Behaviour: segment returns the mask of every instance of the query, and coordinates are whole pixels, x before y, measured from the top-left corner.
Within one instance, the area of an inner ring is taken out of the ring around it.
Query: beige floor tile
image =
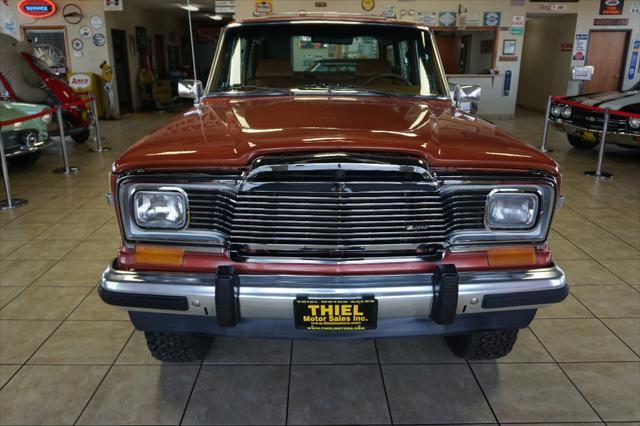
[[[4,258],[17,250],[28,242],[27,240],[0,240],[0,258]]]
[[[48,210],[43,210],[39,209],[31,211],[23,215],[16,219],[13,223],[23,224],[34,223],[53,224],[57,223],[65,217],[71,214],[73,210],[68,208],[62,209]]]
[[[630,284],[640,285],[640,262],[636,260],[603,260],[602,263],[606,267],[619,277],[625,281]]]
[[[552,231],[550,238],[550,248],[554,261],[563,260],[590,259],[590,256],[563,237],[556,232]]]
[[[56,364],[99,365],[112,364],[134,329],[130,323],[122,321],[66,321],[37,352],[30,360],[30,364]]]
[[[504,357],[496,360],[478,361],[469,361],[472,363],[518,363],[549,362],[553,362],[553,359],[531,331],[528,329],[521,329],[518,334],[518,338],[511,353]]]
[[[448,348],[443,338],[439,337],[406,337],[408,338],[388,339],[381,339],[376,341],[376,344],[380,363],[385,364],[402,364],[425,363],[464,363],[465,361],[455,356]]]
[[[69,317],[69,320],[114,320],[129,321],[129,317],[127,311],[105,303],[101,300],[96,289],[92,291],[72,313]]]
[[[636,361],[640,359],[626,345],[597,319],[537,319],[529,326],[556,361],[561,362],[619,361]]]
[[[100,239],[116,240],[121,238],[120,231],[114,218],[103,225],[94,232],[91,236],[91,238]]]
[[[60,323],[59,321],[29,321],[7,320],[0,320],[0,364],[11,364],[24,363],[35,351],[51,334]]]
[[[24,291],[25,287],[18,287],[0,286],[0,309],[7,305],[10,301],[14,299],[20,292]]]
[[[0,388],[2,388],[11,378],[22,365],[16,364],[0,364]],[[0,416],[1,418],[1,413]]]
[[[127,425],[172,425],[179,424],[196,377],[199,367],[195,365],[187,366],[115,366],[110,371],[80,418],[78,424],[85,425],[114,425],[118,424]]]
[[[597,415],[571,383],[557,365],[553,364],[473,364],[472,367],[481,386],[499,421],[504,422],[565,422],[578,421],[586,422],[599,420]]]
[[[12,380],[0,392],[0,405],[2,412],[0,419],[0,424],[7,425],[24,425],[47,424],[61,425],[74,423],[107,371],[107,367],[93,366],[24,366]]]
[[[74,211],[72,215],[66,217],[60,221],[60,223],[77,224],[91,224],[95,225],[100,226],[107,222],[110,218],[111,220],[114,216],[114,212],[109,210],[97,209],[83,209],[85,208]],[[105,194],[106,192],[106,185],[105,187]]]
[[[99,225],[93,224],[77,224],[59,223],[54,225],[35,238],[38,240],[72,240],[79,241],[85,239],[98,229]]]
[[[39,286],[95,286],[100,281],[102,273],[107,267],[109,262],[99,261],[87,261],[63,260],[58,262],[50,269],[35,281],[34,285]]]
[[[34,238],[53,225],[52,224],[44,223],[22,224],[14,221],[0,228],[0,240],[4,241],[9,240],[24,240],[28,241]]]
[[[116,361],[116,365],[159,365],[163,363],[155,359],[150,353],[147,347],[144,332],[136,330],[129,340]]]
[[[570,364],[560,364],[563,369],[585,397],[598,413],[606,421],[640,421],[640,363],[572,363]]]
[[[595,260],[565,260],[558,262],[559,266],[565,273],[569,284],[573,286],[590,284],[607,285],[612,285],[623,284],[623,281],[618,278],[607,269]]]
[[[117,241],[113,240],[105,240],[89,239],[77,245],[63,260],[77,260],[96,261],[111,262],[117,255],[119,245]]]
[[[27,286],[51,268],[54,263],[53,261],[18,261],[2,260],[0,263],[0,285],[5,286]]]
[[[33,240],[22,247],[7,257],[8,260],[59,260],[72,250],[81,240],[64,240],[58,239],[56,240]]]
[[[613,318],[611,319],[603,319],[603,322],[624,342],[640,356],[640,318]]]
[[[640,251],[631,245],[618,238],[608,234],[609,235],[591,236],[581,236],[571,240],[575,245],[596,259],[601,260],[614,259],[612,260],[625,259],[640,259]]]
[[[594,316],[586,307],[571,294],[562,302],[557,303],[538,309],[536,316],[536,318],[593,318]]]
[[[572,291],[575,297],[581,301],[590,311],[600,318],[631,317],[640,317],[640,294],[631,287],[627,285],[621,286],[575,286]]]
[[[64,320],[73,310],[87,295],[90,291],[90,288],[76,287],[29,287],[0,311],[0,319],[29,319]]]

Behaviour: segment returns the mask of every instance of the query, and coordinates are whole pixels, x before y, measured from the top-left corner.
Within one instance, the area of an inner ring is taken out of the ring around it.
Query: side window
[[[392,68],[397,69],[397,63],[396,65],[394,46],[393,44],[388,44],[385,48],[385,52],[386,60],[390,63]]]
[[[408,41],[403,40],[398,44],[400,63],[400,71],[402,76],[407,79],[410,79],[410,71],[409,67],[410,63],[409,52],[409,46]]]

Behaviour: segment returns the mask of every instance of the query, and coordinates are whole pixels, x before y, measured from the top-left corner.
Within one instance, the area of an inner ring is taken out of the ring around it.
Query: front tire
[[[489,360],[504,357],[510,353],[517,339],[519,329],[508,329],[504,330],[499,330],[478,332],[464,335],[446,336],[445,339],[449,347],[457,357],[473,360]]]
[[[41,151],[37,151],[21,155],[15,157],[7,158],[7,162],[14,166],[21,167],[27,167],[33,165],[39,159],[41,155]]]
[[[200,361],[203,360],[209,348],[210,339],[195,334],[183,333],[145,332],[145,336],[148,348],[153,357],[157,360],[170,363]]]
[[[79,143],[84,143],[89,139],[90,133],[90,129],[88,128],[84,128],[79,131],[71,133],[70,132],[71,137],[76,143],[81,144]]]
[[[582,150],[589,150],[597,146],[599,144],[596,142],[587,141],[578,136],[572,135],[567,135],[568,140],[571,145],[575,148]]]

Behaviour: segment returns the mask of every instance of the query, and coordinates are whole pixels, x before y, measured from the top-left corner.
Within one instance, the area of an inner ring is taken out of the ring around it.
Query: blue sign
[[[640,39],[636,39],[633,43],[632,49],[632,53],[630,61],[629,68],[627,76],[627,80],[633,80],[635,76],[636,71],[636,67],[638,64],[638,57],[640,54]]]

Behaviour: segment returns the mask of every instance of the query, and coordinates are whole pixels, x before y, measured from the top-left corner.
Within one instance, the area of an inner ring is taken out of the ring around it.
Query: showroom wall
[[[1,31],[21,40],[23,39],[22,27],[49,27],[54,26],[65,27],[67,57],[72,72],[92,72],[100,74],[99,65],[104,61],[109,59],[107,47],[109,43],[104,22],[103,0],[84,0],[80,2],[71,0],[56,0],[57,11],[53,16],[43,19],[35,19],[25,16],[18,12],[17,7],[18,0],[8,0],[5,5],[4,0],[0,4],[0,25]],[[76,24],[70,24],[63,19],[61,11],[68,4],[74,4],[80,7],[83,18]],[[84,38],[80,36],[79,31],[82,26],[91,27],[93,34],[103,34],[106,38],[105,44],[101,46],[96,46],[91,38]],[[93,16],[99,17],[103,22],[102,28],[96,29],[91,26],[90,21]],[[77,51],[73,50],[71,44],[74,39],[82,39],[82,48]]]
[[[572,48],[564,49],[560,47],[565,43],[572,43],[574,38],[576,23],[576,15],[565,15],[556,17],[545,17],[528,19],[526,23],[517,100],[518,106],[541,111],[545,111],[548,94],[566,93],[567,89],[567,82],[571,77],[571,68]],[[550,51],[549,46],[556,47]]]
[[[187,21],[178,18],[171,14],[144,9],[130,1],[123,3],[124,11],[106,11],[106,24],[110,34],[111,29],[125,30],[127,34],[127,49],[133,108],[138,110],[142,105],[142,99],[137,82],[137,76],[141,66],[141,56],[135,46],[135,27],[141,27],[145,28],[151,53],[155,51],[154,35],[164,35],[165,51],[164,55],[165,63],[168,59],[167,46],[179,46],[181,38],[188,36],[188,30]],[[109,57],[113,58],[112,46],[109,42]]]
[[[584,34],[594,29],[601,30],[613,29],[620,30],[632,30],[630,46],[625,69],[628,69],[632,49],[633,39],[640,38],[640,15],[630,12],[637,1],[629,0],[624,2],[623,14],[614,17],[628,19],[628,25],[608,26],[593,26],[594,18],[603,18],[599,13],[600,0],[581,0],[576,3],[543,3],[524,0],[376,0],[373,13],[378,14],[392,7],[398,16],[402,10],[414,10],[413,16],[406,14],[401,18],[415,20],[420,12],[434,12],[457,11],[459,5],[467,9],[467,16],[482,16],[483,12],[492,11],[501,13],[500,28],[498,42],[498,59],[495,67],[499,74],[495,76],[481,76],[475,75],[463,76],[457,75],[449,80],[458,83],[479,84],[482,88],[480,111],[483,115],[498,116],[510,116],[515,113],[523,46],[523,35],[512,33],[512,20],[514,16],[578,14],[575,33]],[[363,13],[361,0],[330,0],[319,2],[312,0],[272,0],[274,13],[297,12],[302,10],[312,12],[325,12],[329,11]],[[255,0],[236,0],[236,17],[245,18],[253,16],[256,4]],[[504,40],[516,40],[515,61],[509,60],[515,58],[500,58]],[[559,87],[563,88],[559,94],[576,92],[578,86],[568,79],[560,78],[563,82]],[[503,89],[506,72],[511,71],[511,90],[505,95]],[[629,81],[625,79],[623,87],[628,88],[640,80],[637,72],[634,79]],[[570,65],[583,65],[585,61],[572,61]],[[317,4],[326,4],[326,7],[316,7]],[[554,49],[560,46],[546,46]]]

